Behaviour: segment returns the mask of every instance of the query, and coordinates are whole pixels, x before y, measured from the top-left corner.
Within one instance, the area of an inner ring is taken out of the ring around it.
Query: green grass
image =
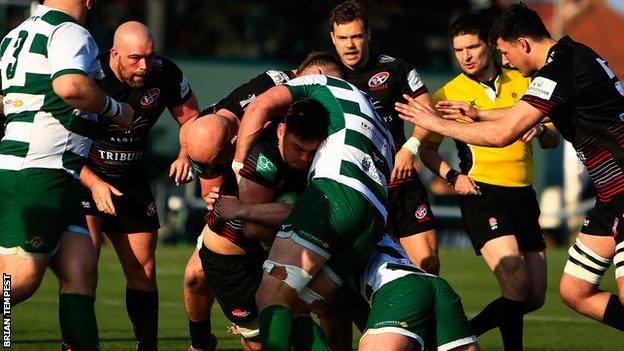
[[[525,350],[624,350],[624,334],[579,315],[565,307],[559,300],[557,293],[557,284],[567,255],[565,249],[548,250],[549,260],[549,286],[546,304],[541,310],[525,317]],[[158,277],[160,298],[159,351],[184,350],[188,344],[187,322],[182,302],[181,291],[183,268],[193,247],[172,247],[160,246],[158,250]],[[58,351],[59,331],[57,317],[57,283],[52,274],[48,274],[36,295],[12,310],[12,350]],[[110,247],[103,248],[99,274],[100,278],[96,308],[103,350],[110,351],[135,350],[131,327],[126,314],[124,305],[125,281],[114,253]],[[499,295],[496,282],[481,259],[468,250],[442,249],[441,254],[442,274],[455,288],[462,297],[465,309],[469,315],[474,315],[490,301]],[[240,350],[237,338],[226,333],[227,322],[217,306],[213,311],[213,330],[218,337],[220,350]],[[493,330],[479,338],[483,350],[501,350],[499,332]],[[609,270],[603,284],[606,289],[615,291],[613,271]]]

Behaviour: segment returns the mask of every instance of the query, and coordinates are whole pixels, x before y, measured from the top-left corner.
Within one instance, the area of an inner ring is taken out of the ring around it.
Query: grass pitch
[[[567,256],[566,249],[548,250],[548,264],[549,284],[546,303],[542,309],[525,317],[524,350],[624,350],[624,334],[575,313],[561,303],[557,292],[558,280]],[[157,268],[160,300],[159,351],[184,351],[189,343],[187,321],[182,302],[182,277],[186,261],[193,248],[160,246],[157,251]],[[103,247],[99,270],[99,282],[96,306],[102,351],[128,351],[136,349],[132,334],[132,329],[125,310],[125,280],[112,247]],[[57,281],[49,271],[37,293],[29,300],[12,309],[12,350],[36,351],[59,350],[59,343]],[[453,286],[462,298],[466,312],[471,316],[477,313],[488,303],[499,295],[497,284],[484,262],[469,250],[441,249],[442,274]],[[238,338],[226,332],[227,321],[216,305],[212,314],[213,331],[219,338],[218,350],[239,350]],[[483,350],[502,350],[499,333],[495,330],[482,335],[479,340]],[[609,270],[602,285],[606,290],[615,291],[613,270]]]

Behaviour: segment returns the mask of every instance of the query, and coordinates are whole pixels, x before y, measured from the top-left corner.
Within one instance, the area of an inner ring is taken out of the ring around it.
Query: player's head
[[[183,137],[188,155],[193,160],[198,163],[211,169],[215,169],[229,165],[232,159],[234,150],[233,140],[237,132],[237,122],[217,114],[207,114],[197,118],[188,126],[183,128]]]
[[[278,124],[277,131],[278,141],[280,152],[284,160],[289,167],[300,170],[304,170],[309,167],[321,142],[327,138],[329,126],[329,112],[318,100],[307,98],[295,102],[291,104],[285,116],[283,121]]]
[[[466,13],[457,18],[449,27],[448,34],[452,44],[455,57],[463,72],[468,75],[479,77],[479,75],[486,72],[493,64],[491,49],[487,39],[488,28],[481,16],[473,13]]]
[[[84,25],[86,22],[88,11],[94,9],[96,4],[96,0],[45,0],[39,2],[46,6],[57,9],[61,10],[71,16],[75,19],[80,23]]]
[[[337,77],[344,77],[344,72],[339,60],[334,55],[324,52],[313,51],[307,55],[307,56],[301,63],[297,69],[297,77],[313,74],[320,74]]]
[[[140,22],[132,21],[124,23],[118,27],[114,35],[114,39],[113,46],[110,51],[110,66],[118,79],[131,86],[137,88],[143,86],[147,75],[152,70],[155,53],[155,44],[153,36],[150,30]]]
[[[532,43],[540,43],[551,38],[550,34],[537,13],[529,8],[524,4],[514,4],[502,12],[500,16],[494,23],[490,32],[489,39],[491,45],[497,46],[501,53],[503,64],[516,67],[525,77],[531,75],[541,67],[537,64],[534,56],[539,52],[531,48]]]
[[[367,14],[364,8],[359,2],[350,0],[338,5],[331,11],[329,21],[331,38],[339,57],[343,64],[352,69],[358,68],[367,62],[369,55],[368,42],[370,39],[370,31]]]

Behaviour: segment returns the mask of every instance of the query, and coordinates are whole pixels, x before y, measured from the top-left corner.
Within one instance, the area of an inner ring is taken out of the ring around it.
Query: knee
[[[539,309],[544,306],[545,300],[545,294],[541,294],[541,295],[532,296],[527,298],[524,305],[524,313],[529,313],[535,311]]]
[[[206,282],[204,273],[201,268],[187,266],[184,275],[184,289],[191,292],[200,293],[206,291]]]
[[[529,285],[528,272],[525,263],[518,257],[514,256],[510,256],[502,259],[495,269],[495,273],[499,280],[503,294],[513,298],[517,300],[524,301],[526,300],[529,292]]]

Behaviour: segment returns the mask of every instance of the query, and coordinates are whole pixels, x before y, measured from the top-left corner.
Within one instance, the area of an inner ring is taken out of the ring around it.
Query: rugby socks
[[[158,309],[158,291],[143,291],[133,289],[126,287],[126,309],[129,317],[132,323],[135,335],[138,351],[153,351],[157,350]]]
[[[70,347],[72,351],[96,351],[100,350],[98,333],[94,307],[95,298],[90,296],[75,294],[59,294],[59,320],[63,343]]]
[[[604,313],[603,318],[603,323],[620,331],[624,331],[624,307],[620,301],[618,295],[611,294]]]
[[[278,305],[272,305],[263,309],[259,314],[260,332],[260,337],[263,351],[289,351],[289,342],[292,320],[291,311],[284,306]]]
[[[197,349],[214,350],[216,343],[216,338],[211,333],[211,322],[210,317],[205,320],[200,322],[195,322],[189,319],[188,322],[189,328],[189,332],[191,339],[191,344],[193,348]]]
[[[522,350],[523,320],[523,310],[524,302],[512,300],[504,297],[500,297],[489,304],[476,316],[469,322],[476,336],[478,336],[498,326],[502,337],[505,351],[518,350]]]
[[[291,348],[298,350],[321,351],[326,351],[330,349],[327,344],[323,333],[319,325],[313,321],[310,316],[297,317],[292,321],[291,332]]]
[[[506,351],[523,351],[523,316],[524,302],[512,300],[502,297],[501,308],[499,311],[499,327],[502,338],[504,349]]]

